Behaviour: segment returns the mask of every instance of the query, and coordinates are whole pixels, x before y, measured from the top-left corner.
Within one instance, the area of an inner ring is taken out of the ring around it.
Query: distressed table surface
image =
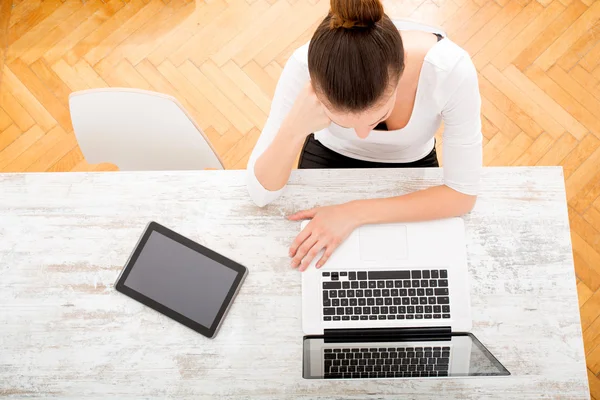
[[[58,398],[233,398],[237,399],[338,398],[364,399],[435,398],[481,399],[486,398],[555,398],[576,399],[589,398],[562,171],[558,168],[486,168],[483,189],[474,211],[465,217],[474,325],[473,332],[513,374],[506,378],[327,381],[302,379],[301,276],[290,268],[286,250],[299,229],[299,223],[287,222],[282,216],[304,208],[363,198],[397,195],[441,183],[441,170],[295,171],[283,198],[261,210],[253,205],[246,194],[244,171],[35,174],[0,174],[0,396]],[[153,219],[249,267],[249,274],[216,339],[208,339],[113,290],[113,284],[147,222]]]

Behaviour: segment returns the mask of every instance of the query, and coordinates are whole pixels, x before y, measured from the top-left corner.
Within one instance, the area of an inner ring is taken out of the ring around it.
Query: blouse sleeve
[[[259,207],[263,207],[278,198],[283,191],[285,187],[275,191],[271,191],[265,188],[258,180],[255,173],[255,165],[257,160],[269,146],[277,134],[282,123],[290,111],[296,98],[299,94],[309,79],[308,67],[301,61],[297,53],[307,50],[302,47],[295,52],[290,58],[286,64],[279,79],[271,105],[270,113],[259,138],[251,154],[247,167],[247,187],[251,198]]]
[[[482,139],[480,111],[481,107],[481,101],[478,83],[477,72],[469,56],[465,55],[452,71],[450,78],[458,83],[442,110],[442,118],[444,123],[443,142],[443,159],[444,181],[445,185],[461,193],[472,195],[478,194],[482,169]]]

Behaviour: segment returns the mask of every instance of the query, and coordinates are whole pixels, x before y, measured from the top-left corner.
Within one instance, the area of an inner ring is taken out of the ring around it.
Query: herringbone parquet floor
[[[176,95],[203,128],[229,168],[243,168],[269,111],[270,101],[280,72],[291,52],[309,39],[313,30],[328,9],[329,0],[13,0],[0,1],[0,171],[82,171],[115,169],[108,165],[87,165],[76,143],[68,111],[68,94],[77,90],[110,86],[137,87]],[[589,378],[592,395],[600,400],[600,0],[383,0],[391,17],[407,17],[443,26],[454,41],[469,51],[480,73],[480,85],[483,98],[484,156],[485,165],[560,165],[564,167]]]

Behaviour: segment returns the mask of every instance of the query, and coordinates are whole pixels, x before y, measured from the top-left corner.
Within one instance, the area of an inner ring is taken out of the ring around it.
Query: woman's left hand
[[[321,250],[325,249],[324,254],[317,263],[316,267],[319,268],[327,261],[335,249],[348,237],[351,232],[359,226],[359,222],[350,202],[345,204],[323,207],[319,207],[298,212],[288,217],[289,220],[296,221],[306,219],[313,219],[301,232],[295,239],[290,248],[289,254],[292,259],[291,264],[293,268],[299,267],[299,271],[304,271]]]

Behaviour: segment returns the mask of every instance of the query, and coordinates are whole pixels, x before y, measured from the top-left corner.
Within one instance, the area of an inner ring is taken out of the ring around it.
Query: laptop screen
[[[510,375],[508,370],[471,334],[460,333],[437,339],[423,339],[402,341],[390,340],[366,341],[369,340],[335,342],[327,340],[322,337],[304,337],[304,360],[303,377],[307,379],[341,379],[386,378],[492,376]]]

